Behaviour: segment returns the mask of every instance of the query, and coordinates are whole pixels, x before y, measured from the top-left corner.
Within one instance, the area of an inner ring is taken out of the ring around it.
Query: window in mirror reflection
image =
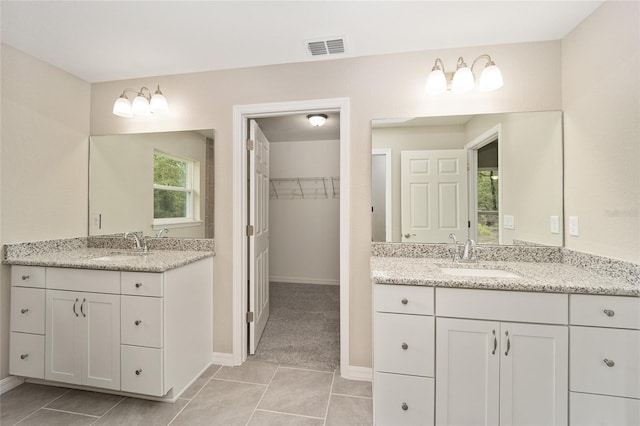
[[[194,191],[193,182],[199,180],[199,176],[194,176],[196,168],[196,161],[181,158],[163,152],[155,151],[154,156],[154,224],[166,224],[193,220],[193,211],[199,209],[194,204]]]

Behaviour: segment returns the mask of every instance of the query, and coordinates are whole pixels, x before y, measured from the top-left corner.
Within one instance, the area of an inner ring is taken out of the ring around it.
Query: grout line
[[[335,370],[334,371],[320,370],[309,368],[294,366],[282,366],[282,368],[290,369],[295,370],[300,370],[316,372],[321,373],[333,374]]]
[[[111,411],[114,409],[124,401],[129,398],[125,397],[123,397],[122,399],[115,404],[101,416],[95,421],[91,423],[92,425],[101,418],[105,416]]]
[[[190,404],[200,393],[211,380],[213,380],[213,376],[207,380],[199,390],[195,393],[191,399],[188,399],[188,401],[182,409],[178,411],[174,417],[167,423],[167,426],[171,425],[176,419],[177,417],[181,415]],[[180,399],[182,398],[177,398]]]
[[[310,416],[309,415],[297,414],[290,413],[264,409],[257,409],[254,411],[259,411],[277,414],[285,415],[290,416],[307,418],[311,419],[324,420],[322,417]]]
[[[262,383],[251,382],[238,380],[226,379],[213,377],[212,380],[214,380],[226,382],[230,382],[244,384],[257,385],[264,386],[268,386],[268,384]]]
[[[329,391],[329,397],[327,403],[327,407],[326,405],[324,420],[323,425],[326,425],[329,410],[332,394],[333,386],[335,382],[336,373],[335,369],[332,375],[332,379]]]
[[[245,426],[248,426],[251,420],[254,416],[256,411],[257,411],[259,406],[267,392],[275,376],[279,370],[280,368],[280,364],[278,364],[269,382],[265,387],[264,391],[257,403],[248,420]]]
[[[101,416],[90,415],[88,414],[70,411],[58,409],[44,407],[41,409],[46,410],[48,410],[58,412],[76,415],[78,415],[99,419]]]
[[[345,394],[335,393],[332,392],[332,395],[338,396],[345,397],[355,398],[372,400],[373,399],[372,397],[368,397],[362,396]]]
[[[48,405],[56,401],[64,396],[71,391],[68,389],[60,395],[45,403],[41,406],[35,409],[22,418],[17,421],[14,425],[19,423],[30,417],[34,414],[39,410],[44,408]],[[25,382],[21,385],[23,385],[29,382]]]

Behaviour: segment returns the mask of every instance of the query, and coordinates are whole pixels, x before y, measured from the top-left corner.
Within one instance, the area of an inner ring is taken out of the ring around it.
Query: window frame
[[[153,215],[153,226],[180,225],[194,224],[198,223],[194,215],[196,210],[195,201],[196,200],[195,179],[196,161],[188,158],[183,157],[156,149],[154,152],[154,170],[156,156],[164,157],[176,161],[186,164],[186,181],[184,187],[156,184],[154,175],[153,180],[154,202]],[[187,193],[186,210],[186,216],[181,217],[163,218],[155,218],[155,189],[160,190]]]

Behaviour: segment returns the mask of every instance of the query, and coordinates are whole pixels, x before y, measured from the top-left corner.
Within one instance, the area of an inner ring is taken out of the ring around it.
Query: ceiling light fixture
[[[475,80],[473,72],[473,68],[479,60],[485,59],[487,62],[480,76],[478,83],[478,91],[491,91],[499,89],[503,86],[503,79],[500,71],[488,54],[482,54],[474,60],[471,67],[469,68],[462,57],[458,57],[457,68],[451,80],[450,87],[451,91],[457,93],[464,93],[472,90],[475,86]],[[437,58],[431,72],[427,78],[426,87],[426,94],[438,94],[446,92],[448,87],[447,80],[447,73],[445,73],[444,65],[441,59]]]
[[[328,116],[324,114],[311,114],[306,116],[312,126],[317,127],[324,125],[326,121],[328,118]]]
[[[152,97],[151,91],[147,87],[143,87],[139,90],[131,89],[125,89],[120,96],[115,102],[113,108],[113,114],[120,117],[130,118],[136,116],[148,116],[152,113],[168,112],[168,104],[158,85],[156,90]],[[126,94],[128,92],[137,93],[132,104]]]

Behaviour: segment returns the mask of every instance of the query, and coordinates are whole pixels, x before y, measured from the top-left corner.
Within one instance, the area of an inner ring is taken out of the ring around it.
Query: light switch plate
[[[559,216],[550,216],[550,232],[554,234],[559,234],[559,224],[560,226],[559,220]]]
[[[503,227],[506,229],[515,229],[514,218],[514,216],[510,215],[504,215],[503,218]]]
[[[572,236],[579,236],[579,221],[577,216],[570,216],[569,219],[569,235]]]

